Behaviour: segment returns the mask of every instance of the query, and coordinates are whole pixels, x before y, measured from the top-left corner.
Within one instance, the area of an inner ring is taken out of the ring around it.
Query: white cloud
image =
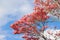
[[[26,12],[31,9],[30,8],[28,5],[24,5],[20,7],[20,8],[22,12]]]
[[[0,35],[0,40],[5,40],[6,35],[5,37],[5,35]]]
[[[10,20],[14,20],[12,18],[8,18],[7,15],[12,15],[13,17],[15,16],[21,16],[19,15],[23,13],[17,13],[15,12],[20,12],[22,9],[22,12],[27,12],[29,13],[31,10],[32,12],[31,7],[29,4],[28,0],[0,0],[0,27],[4,25],[10,21]],[[27,6],[27,7],[26,8],[26,6]],[[25,13],[25,14],[26,14],[27,13]],[[18,18],[19,17],[17,17],[17,18]]]
[[[6,9],[2,8],[0,8],[0,13],[6,13]],[[0,16],[1,16],[1,15],[0,14]]]
[[[60,40],[60,36],[57,36],[55,34],[58,34],[60,32],[60,30],[47,29],[46,31],[44,31],[44,35],[45,35],[45,37],[47,37],[49,39],[50,38],[51,40],[54,40],[57,39],[57,40]],[[48,32],[50,32],[48,33]],[[51,33],[49,34],[49,33]]]
[[[29,14],[33,11],[32,6],[31,6],[27,4],[28,5],[24,5],[20,6],[19,11],[25,14]]]

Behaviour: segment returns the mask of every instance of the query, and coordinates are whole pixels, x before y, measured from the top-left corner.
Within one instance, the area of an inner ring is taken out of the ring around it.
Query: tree
[[[34,0],[34,2],[35,6],[33,10],[35,10],[30,14],[28,14],[23,17],[19,20],[13,24],[12,23],[11,28],[15,29],[14,30],[14,34],[24,34],[23,38],[26,40],[50,40],[52,39],[47,39],[44,35],[44,30],[49,27],[46,25],[44,25],[48,22],[44,22],[49,18],[51,17],[47,15],[50,13],[48,12],[52,12],[51,11],[56,9],[59,8],[59,4],[58,1],[54,0],[46,0],[44,3],[44,0]],[[42,27],[39,29],[36,27],[38,26]],[[39,23],[40,21],[42,24],[42,25]],[[54,13],[54,15],[55,15],[55,14]]]

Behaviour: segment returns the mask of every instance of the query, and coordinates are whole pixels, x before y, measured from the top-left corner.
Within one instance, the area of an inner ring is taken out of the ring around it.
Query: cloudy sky
[[[34,5],[33,4],[33,0],[0,0],[0,40],[24,40],[22,39],[20,33],[19,35],[15,35],[14,36],[13,31],[10,27],[11,24],[18,20],[23,16],[27,14],[30,14],[33,10]],[[48,26],[51,27],[57,26],[58,30],[60,28],[60,24],[59,26],[60,22],[58,21],[52,23],[50,22],[48,22]],[[50,17],[49,21],[51,19]]]

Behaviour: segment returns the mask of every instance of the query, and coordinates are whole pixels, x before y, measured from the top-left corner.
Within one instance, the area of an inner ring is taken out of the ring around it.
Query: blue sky
[[[13,34],[13,29],[10,28],[10,25],[14,23],[14,22],[18,20],[23,16],[27,14],[30,14],[33,10],[34,5],[33,4],[33,0],[0,0],[0,40],[24,40],[20,37],[23,37],[19,34],[20,35],[16,34],[18,35]],[[52,22],[48,22],[48,26],[51,27],[57,26],[58,29],[60,29],[60,22],[58,21],[54,22],[50,23]],[[57,20],[53,18],[48,19],[51,20],[52,19],[53,20]]]

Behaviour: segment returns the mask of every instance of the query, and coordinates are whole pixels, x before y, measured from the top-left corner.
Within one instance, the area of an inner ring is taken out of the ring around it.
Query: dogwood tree
[[[26,40],[53,40],[50,38],[46,37],[45,33],[45,29],[48,28],[47,23],[48,22],[50,21],[45,21],[51,17],[51,15],[55,16],[59,18],[59,16],[60,16],[58,11],[56,10],[59,10],[60,6],[60,1],[58,0],[34,0],[34,5],[35,5],[33,9],[34,11],[30,14],[24,15],[24,17],[23,17],[19,20],[15,22],[11,25],[11,28],[14,29],[14,34],[21,34],[25,35],[21,38],[24,38]],[[51,31],[47,31],[48,34],[46,35],[51,34],[51,35],[53,34],[49,32]],[[38,28],[39,25],[40,28]],[[53,39],[56,40],[58,39]],[[53,22],[52,20],[51,22]],[[58,35],[58,34],[57,33],[57,35]]]

